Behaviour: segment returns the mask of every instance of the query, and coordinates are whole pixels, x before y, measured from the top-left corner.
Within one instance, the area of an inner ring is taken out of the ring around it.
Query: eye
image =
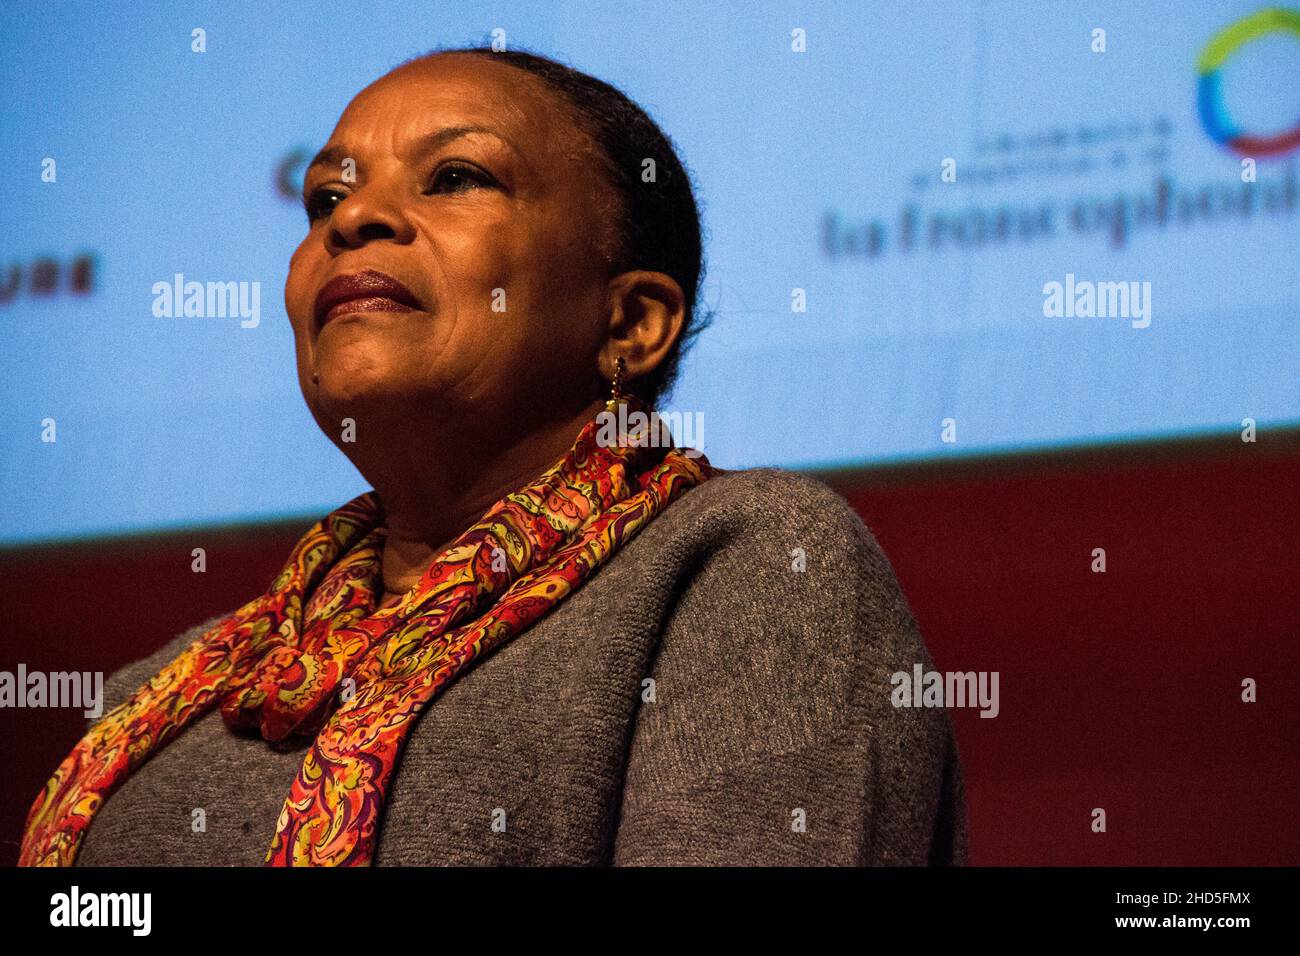
[[[435,173],[428,189],[428,193],[454,193],[466,191],[470,189],[496,186],[497,182],[492,176],[480,168],[462,163],[442,165]]]
[[[329,187],[321,187],[312,191],[304,201],[304,206],[309,222],[314,223],[321,218],[328,216],[347,195]]]

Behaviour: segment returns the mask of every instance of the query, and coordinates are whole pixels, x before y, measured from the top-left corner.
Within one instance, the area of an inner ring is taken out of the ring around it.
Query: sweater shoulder
[[[668,527],[687,525],[710,530],[712,537],[755,541],[798,540],[815,541],[819,549],[877,561],[884,558],[878,543],[859,515],[841,495],[819,479],[801,473],[768,467],[722,472],[694,488],[659,518]]]
[[[842,496],[818,478],[773,467],[724,472],[694,488],[662,515],[664,551],[671,556],[678,590],[690,590],[700,606],[728,608],[718,619],[750,621],[749,632],[785,642],[811,628],[824,635],[819,641],[804,643],[799,637],[789,653],[857,655],[866,642],[880,655],[913,659],[926,653],[917,625],[889,558],[860,516]],[[697,623],[707,635],[721,631]]]
[[[835,523],[857,521],[857,515],[845,499],[821,480],[802,473],[770,467],[725,470],[694,488],[684,500],[691,500],[694,507],[721,507],[741,514],[766,518]]]

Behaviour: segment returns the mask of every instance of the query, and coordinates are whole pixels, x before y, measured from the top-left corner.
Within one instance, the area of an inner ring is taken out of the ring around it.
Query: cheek
[[[546,301],[537,288],[537,271],[529,249],[505,230],[473,230],[453,236],[444,231],[435,242],[435,257],[441,277],[440,307],[435,319],[436,346],[445,350],[444,357],[460,362],[480,364],[483,356],[492,352],[502,356],[523,347]]]
[[[308,236],[297,248],[291,257],[284,291],[285,307],[296,334],[300,335],[305,329],[305,322],[311,310],[311,290],[315,287],[312,280],[313,270],[313,240]]]
[[[535,265],[526,276],[520,276],[519,283],[527,289],[527,310],[521,318],[524,336],[532,362],[555,373],[572,373],[576,364],[584,361],[594,349],[603,321],[606,284],[592,269],[591,259],[571,247],[567,248],[548,242],[536,251]]]
[[[461,228],[445,224],[440,228],[428,229],[430,268],[455,303],[456,317],[473,317],[494,314],[493,307],[501,300],[496,290],[504,288],[508,310],[513,290],[514,277],[527,272],[519,267],[523,252],[511,236],[509,228],[499,224],[467,223]]]

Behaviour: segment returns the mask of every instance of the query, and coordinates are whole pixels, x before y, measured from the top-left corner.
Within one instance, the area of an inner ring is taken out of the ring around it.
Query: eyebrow
[[[477,134],[488,134],[498,139],[513,149],[513,144],[504,136],[491,128],[475,125],[459,125],[461,126],[446,127],[421,137],[416,144],[416,151],[422,152],[438,148],[466,135]],[[339,146],[326,146],[308,163],[307,172],[320,165],[336,166],[341,164],[344,159],[349,157],[351,151]]]

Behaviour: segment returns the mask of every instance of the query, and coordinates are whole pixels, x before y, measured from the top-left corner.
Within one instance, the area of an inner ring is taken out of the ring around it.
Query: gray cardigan
[[[375,856],[376,865],[732,865],[961,864],[967,853],[962,778],[948,713],[942,709],[895,709],[890,674],[932,664],[886,558],[854,512],[826,485],[790,472],[760,469],[726,473],[686,493],[553,612],[456,680],[418,719],[394,779]],[[260,865],[307,742],[279,751],[260,739],[233,735],[214,709],[160,751],[104,803],[82,846],[77,865]],[[214,622],[213,618],[111,676],[106,686],[107,707],[115,706]]]

